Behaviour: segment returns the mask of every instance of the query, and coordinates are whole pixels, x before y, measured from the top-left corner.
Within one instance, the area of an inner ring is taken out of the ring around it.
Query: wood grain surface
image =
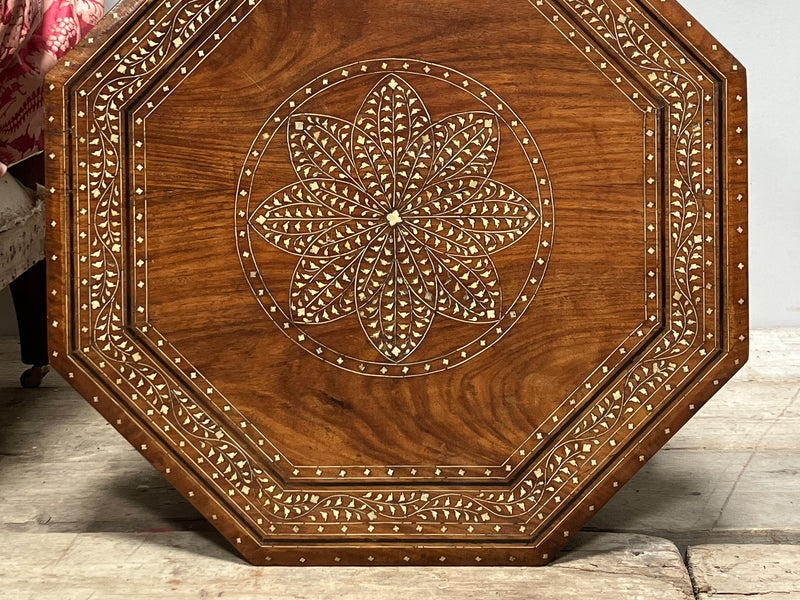
[[[554,0],[393,2],[240,0],[152,2],[122,2],[50,76],[48,94],[49,271],[52,360],[57,369],[254,564],[544,564],[743,363],[747,358],[746,93],[744,68],[673,0]]]

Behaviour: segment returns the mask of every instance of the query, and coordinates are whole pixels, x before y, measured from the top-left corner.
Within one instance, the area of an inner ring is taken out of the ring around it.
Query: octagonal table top
[[[673,0],[428,1],[125,0],[52,72],[47,85],[48,243],[52,363],[254,564],[544,564],[743,363],[747,356],[746,90],[744,68]]]

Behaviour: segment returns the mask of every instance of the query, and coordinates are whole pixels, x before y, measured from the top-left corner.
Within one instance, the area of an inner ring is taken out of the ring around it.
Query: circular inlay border
[[[242,268],[249,285],[268,316],[288,338],[311,354],[329,364],[347,371],[368,376],[397,378],[427,375],[456,367],[474,358],[503,338],[530,306],[539,288],[549,262],[554,236],[554,215],[552,187],[544,160],[531,132],[509,106],[492,91],[472,78],[452,68],[414,59],[373,59],[341,67],[321,75],[293,94],[272,113],[254,140],[243,166],[237,188],[235,219],[237,246]],[[265,283],[254,255],[249,219],[252,215],[251,196],[255,178],[263,155],[275,136],[284,132],[290,119],[299,113],[308,101],[338,85],[358,78],[384,76],[390,74],[423,76],[443,82],[468,93],[497,118],[512,134],[528,159],[538,198],[528,198],[537,208],[539,219],[535,226],[539,237],[525,284],[496,320],[478,337],[469,343],[429,360],[409,360],[397,363],[365,360],[336,351],[315,339],[303,325],[296,323],[275,298]]]

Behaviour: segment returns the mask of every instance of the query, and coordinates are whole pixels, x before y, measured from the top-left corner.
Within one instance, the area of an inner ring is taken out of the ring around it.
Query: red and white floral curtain
[[[98,22],[103,13],[103,0],[0,0],[0,177],[4,174],[8,166],[43,149],[43,106],[42,89],[45,73]]]

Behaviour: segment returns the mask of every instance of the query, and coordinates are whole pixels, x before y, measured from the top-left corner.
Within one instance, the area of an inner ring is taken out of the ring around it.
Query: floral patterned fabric
[[[8,166],[43,149],[43,105],[42,88],[45,75],[55,64],[101,18],[103,11],[103,0],[0,0],[0,177],[4,174]]]

